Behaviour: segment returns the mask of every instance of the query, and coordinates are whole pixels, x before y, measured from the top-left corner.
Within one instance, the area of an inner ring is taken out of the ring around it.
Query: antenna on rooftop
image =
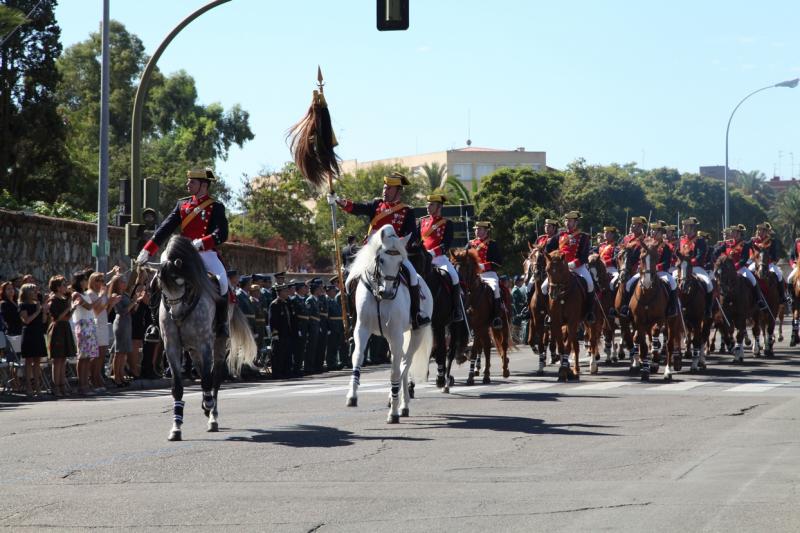
[[[471,136],[471,117],[470,113],[471,113],[470,109],[468,109],[467,123],[468,131],[466,144],[468,147],[472,145]]]

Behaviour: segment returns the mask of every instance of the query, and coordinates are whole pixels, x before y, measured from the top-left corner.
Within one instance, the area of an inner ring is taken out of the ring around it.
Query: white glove
[[[572,261],[568,263],[568,266],[571,271],[575,269],[577,265],[576,262],[577,261]]]
[[[144,249],[142,249],[138,255],[136,259],[136,263],[140,265],[144,265],[148,262],[150,258],[150,254],[148,250]]]
[[[338,196],[334,193],[328,193],[327,196],[327,201],[330,206],[337,204],[338,200],[339,200]]]
[[[203,243],[201,239],[195,239],[192,241],[192,245],[199,251],[202,251],[203,249]]]

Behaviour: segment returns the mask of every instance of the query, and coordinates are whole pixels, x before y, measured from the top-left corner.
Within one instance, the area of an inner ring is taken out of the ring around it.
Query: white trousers
[[[783,282],[783,274],[781,270],[777,266],[775,263],[769,263],[769,271],[773,272],[777,277],[779,282]],[[748,267],[751,272],[755,272],[756,265],[753,261]]]
[[[449,260],[446,255],[440,255],[432,258],[432,265],[436,267],[440,267],[446,269],[451,279],[453,285],[457,284],[459,280],[458,274],[453,265]]]
[[[587,285],[587,289],[590,294],[594,291],[594,285],[593,280],[586,266],[583,264],[576,268],[570,268],[571,271],[577,274],[586,281]],[[549,278],[545,279],[542,285],[542,293],[546,295],[548,294],[549,284]]]
[[[701,280],[706,286],[707,292],[710,293],[713,291],[713,283],[710,276],[705,270],[705,269],[699,266],[693,266],[692,269],[694,276]]]
[[[605,268],[607,272],[610,277],[610,284],[612,287],[617,280],[619,276],[619,273],[617,267],[613,266],[609,266]]]
[[[756,280],[753,274],[753,272],[746,267],[740,267],[737,272],[740,276],[744,277],[750,282],[752,286],[756,286]],[[792,274],[795,272],[793,270]],[[790,278],[791,280],[791,273]]]
[[[496,272],[493,271],[481,272],[480,275],[481,279],[488,284],[493,291],[494,297],[496,299],[500,299],[499,278]]]
[[[418,286],[419,282],[419,278],[418,274],[413,266],[409,260],[403,260],[403,264],[409,272],[410,282],[411,286]]]
[[[218,279],[221,293],[222,296],[228,293],[228,282],[227,273],[216,252],[212,250],[207,251],[199,251],[200,256],[205,266],[207,271],[213,275]],[[163,262],[167,260],[165,252],[161,256],[160,261]]]
[[[676,290],[677,286],[676,280],[669,272],[663,271],[657,271],[656,274],[660,280],[668,284],[671,290]],[[640,278],[640,273],[637,272],[635,275],[630,278],[626,284],[626,291],[630,292],[635,284]]]

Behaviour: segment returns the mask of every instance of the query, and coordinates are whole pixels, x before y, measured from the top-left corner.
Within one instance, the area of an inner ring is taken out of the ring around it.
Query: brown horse
[[[525,263],[526,282],[533,292],[529,301],[529,310],[530,316],[527,343],[539,359],[539,366],[536,372],[537,376],[543,376],[546,363],[546,352],[548,346],[553,359],[556,355],[555,344],[546,325],[547,309],[547,297],[541,292],[541,286],[546,278],[546,267],[545,254],[542,248],[535,246],[529,246],[529,255]]]
[[[763,333],[765,337],[764,348],[764,356],[769,357],[774,356],[774,332],[782,291],[776,275],[769,270],[769,261],[766,250],[757,252],[754,258],[755,270],[755,276],[766,304],[758,314],[758,320],[754,322],[753,329],[754,340],[753,351],[757,358],[761,355],[760,334]]]
[[[742,363],[744,359],[743,340],[747,332],[747,319],[757,320],[757,309],[754,302],[754,292],[748,280],[738,274],[732,259],[724,253],[717,260],[714,267],[714,274],[719,288],[720,304],[720,312],[723,316],[723,320],[720,326],[724,343],[727,337],[735,337],[735,343],[733,347],[734,363]]]
[[[625,348],[630,352],[632,365],[637,357],[638,348],[633,341],[630,319],[619,314],[624,298],[625,286],[630,278],[635,274],[633,262],[630,261],[631,255],[628,249],[621,247],[617,257],[618,281],[618,285],[614,295],[614,310],[619,325],[621,338],[618,351],[617,353],[612,353],[610,363],[616,363],[618,359],[625,359]],[[613,338],[613,329],[611,333]]]
[[[584,301],[587,296],[585,288],[580,284],[579,277],[571,272],[560,251],[554,251],[546,255],[546,270],[549,283],[548,313],[550,317],[550,332],[562,358],[558,373],[558,382],[565,382],[572,379],[578,380],[580,375],[579,361],[580,349],[577,337],[579,328],[583,315]],[[574,366],[570,367],[569,356],[570,350],[574,356]]]
[[[800,272],[796,272],[800,267],[800,261],[794,266],[795,272],[793,279],[790,293],[792,297],[792,330],[790,340],[790,348],[800,344]]]
[[[693,276],[691,260],[683,256],[676,250],[676,254],[680,260],[677,271],[678,294],[683,320],[682,328],[685,335],[686,357],[692,357],[691,372],[695,372],[706,369],[705,356],[705,341],[704,330],[710,331],[711,320],[705,319],[705,300],[706,289],[703,283]]]
[[[593,279],[595,289],[594,308],[596,319],[592,324],[585,323],[584,327],[588,337],[590,362],[590,374],[598,374],[598,361],[600,357],[600,341],[605,339],[605,352],[609,363],[611,353],[614,333],[614,327],[613,318],[608,316],[608,312],[613,306],[613,297],[610,287],[610,277],[602,260],[597,254],[592,254],[589,258],[587,265],[589,271]]]
[[[668,292],[669,288],[660,280],[657,274],[658,252],[657,242],[649,238],[644,241],[639,263],[639,278],[634,287],[630,302],[630,310],[633,328],[635,332],[635,341],[638,346],[642,363],[640,369],[640,380],[649,382],[651,369],[647,340],[655,327],[662,323],[666,323],[667,337],[666,358],[664,372],[664,380],[671,381],[674,372],[672,358],[672,335],[676,325],[675,318],[666,318],[666,311],[669,297]]]
[[[507,314],[501,313],[502,326],[498,331],[491,328],[493,308],[493,293],[491,288],[480,279],[479,259],[477,253],[474,249],[466,250],[451,250],[450,257],[458,272],[465,290],[464,295],[468,321],[475,338],[470,355],[470,368],[466,385],[473,385],[476,372],[480,372],[480,353],[483,352],[485,359],[485,366],[483,378],[483,383],[487,384],[491,382],[490,373],[490,352],[493,341],[502,362],[503,377],[507,378],[510,374],[508,367],[508,351],[510,335],[509,322]]]

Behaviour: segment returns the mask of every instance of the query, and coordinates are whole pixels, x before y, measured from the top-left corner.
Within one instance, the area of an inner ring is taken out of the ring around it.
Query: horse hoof
[[[414,397],[415,399],[414,385],[412,382],[408,387],[409,397],[413,399]]]
[[[392,424],[398,424],[400,420],[400,416],[397,414],[389,414],[387,418],[387,423]]]
[[[569,378],[570,370],[566,367],[560,367],[558,371],[558,382],[567,382]]]
[[[594,365],[590,367],[590,374],[595,375],[599,373],[599,370],[597,366],[595,365]]]
[[[535,371],[535,375],[540,377],[545,375],[545,374],[544,370],[540,370],[542,369]]]
[[[570,370],[569,373],[569,380],[572,381],[580,381],[580,374],[575,372],[572,370]]]
[[[437,388],[441,388],[445,386],[445,376],[437,376],[436,385]]]
[[[635,375],[639,370],[638,368],[631,366],[630,366],[628,370],[629,375]]]
[[[642,372],[640,376],[640,380],[643,382],[649,382],[650,378],[650,373],[648,372]]]
[[[659,365],[657,364],[652,364],[651,367],[651,372],[653,373],[657,373],[659,370]]]
[[[209,422],[207,431],[210,432],[217,432],[219,431],[219,427],[217,422]]]
[[[466,385],[469,386],[475,385],[474,384],[474,375],[472,374],[470,374],[467,379],[466,381]]]
[[[779,335],[777,339],[778,341],[779,342],[783,342],[784,338],[783,335]]]
[[[664,381],[667,382],[671,382],[673,381],[673,377],[670,373],[670,375],[665,375],[664,377]]]
[[[182,436],[181,431],[179,431],[173,430],[172,432],[171,430],[169,437],[168,436],[168,441],[180,441],[182,440]]]
[[[680,371],[682,368],[682,361],[680,357],[679,356],[674,358],[673,363],[673,367],[675,371]]]
[[[210,410],[203,408],[203,412],[206,418],[208,418],[210,415]]]
[[[491,379],[489,375],[485,375],[483,378],[482,383],[485,384],[489,384],[491,383]]]
[[[409,415],[409,409],[407,406],[406,408],[402,408],[401,411],[400,416],[403,417],[408,417]]]
[[[346,401],[346,406],[349,407],[357,407],[358,401],[357,402],[357,397],[348,397]]]
[[[510,372],[508,368],[504,368],[506,369],[503,369],[503,374],[502,374],[504,378],[508,378],[510,376]]]
[[[453,376],[449,376],[449,387],[451,387],[455,385],[455,380]]]
[[[450,387],[446,385],[442,388],[442,392],[446,394],[449,394],[450,390]]]

